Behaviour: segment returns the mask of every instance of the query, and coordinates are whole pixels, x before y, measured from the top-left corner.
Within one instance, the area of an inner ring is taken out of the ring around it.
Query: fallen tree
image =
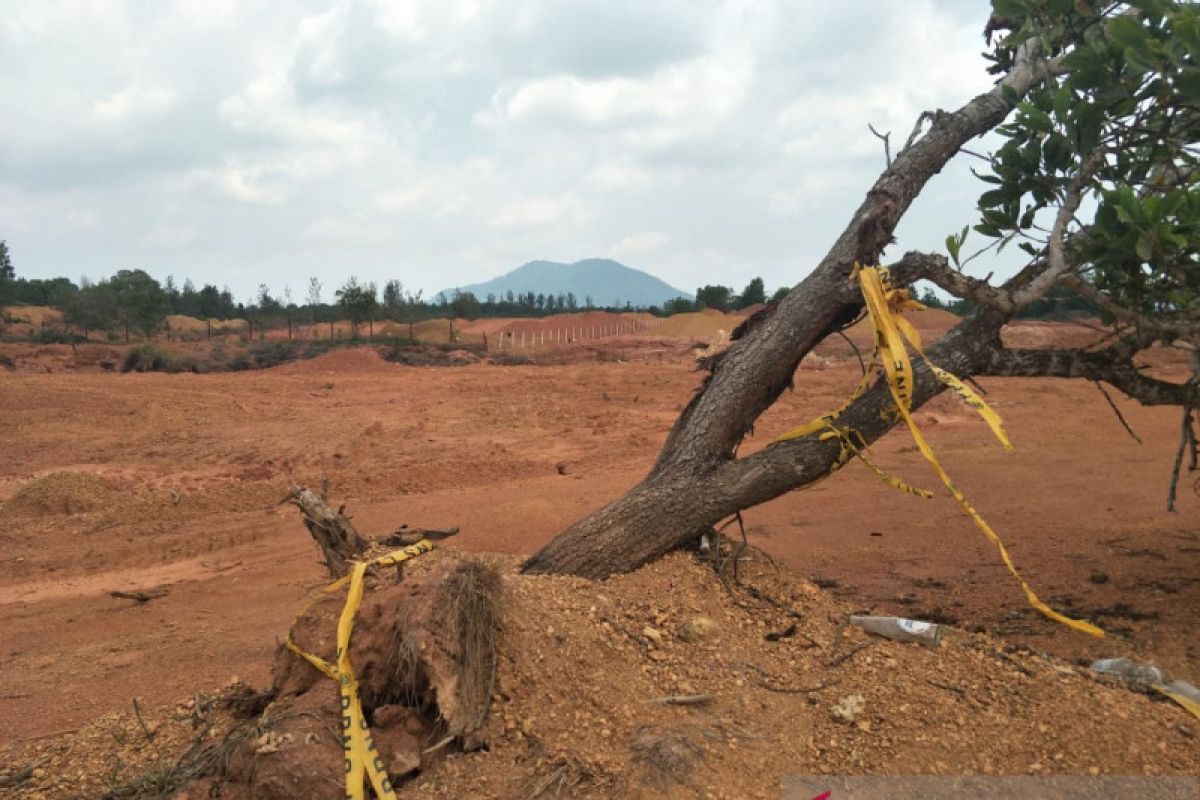
[[[761,414],[793,383],[800,361],[821,341],[853,323],[862,313],[863,299],[851,277],[857,265],[876,265],[901,218],[930,180],[974,138],[994,130],[1003,143],[987,160],[977,233],[991,241],[973,257],[959,258],[969,231],[947,237],[948,256],[912,251],[890,267],[898,287],[923,279],[974,305],[974,311],[927,351],[929,361],[961,378],[977,375],[1077,377],[1106,382],[1145,404],[1182,406],[1184,413],[1176,472],[1187,448],[1196,456],[1191,416],[1200,394],[1196,345],[1200,331],[1200,196],[1196,192],[1197,133],[1200,129],[1200,14],[1193,4],[1152,0],[1091,5],[1050,0],[996,0],[986,35],[1002,34],[990,52],[997,84],[956,110],[922,113],[909,139],[888,164],[824,259],[781,300],[766,307],[736,330],[730,347],[707,364],[709,374],[679,417],[650,473],[628,493],[567,528],[523,565],[526,573],[566,573],[595,578],[632,570],[705,533],[727,516],[823,478],[843,463],[842,443],[818,430],[739,458],[736,450]],[[1091,347],[1066,350],[1013,350],[1002,345],[1000,330],[1018,312],[1061,286],[1099,307],[1106,326]],[[866,444],[886,434],[899,420],[891,390],[882,378],[853,402],[836,423]],[[1147,375],[1135,364],[1138,353],[1155,345],[1190,349],[1194,373],[1188,382],[1176,385]],[[1015,242],[1031,259],[1015,276],[998,285],[970,275],[964,267],[976,257]],[[914,363],[912,409],[946,388],[923,361]],[[1084,205],[1095,208],[1090,222],[1079,220]]]

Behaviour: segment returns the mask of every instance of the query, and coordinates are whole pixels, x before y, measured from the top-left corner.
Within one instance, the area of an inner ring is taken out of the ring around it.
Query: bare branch
[[[875,129],[871,123],[868,123],[868,127],[871,133],[881,140],[883,143],[885,154],[885,159],[887,167],[890,169],[892,165],[892,159],[890,151],[890,131],[885,134],[881,134]]]
[[[902,149],[901,153],[907,150],[914,144],[921,134],[926,121],[933,121],[935,112],[922,112],[918,117],[911,132]]]
[[[1193,382],[1178,384],[1153,378],[1142,373],[1132,363],[1132,347],[1124,342],[1099,351],[1087,351],[1079,349],[1013,349],[997,348],[991,352],[987,361],[976,374],[1017,377],[1045,377],[1082,378],[1095,381],[1103,380],[1146,406],[1173,405],[1185,405],[1195,402],[1197,387]]]
[[[1058,277],[1058,283],[1112,315],[1115,319],[1134,326],[1141,330],[1156,334],[1176,334],[1194,338],[1200,334],[1200,320],[1193,322],[1180,321],[1159,317],[1152,318],[1136,312],[1117,302],[1093,285],[1074,274],[1065,274]]]
[[[1132,428],[1118,407],[1104,388],[1102,383],[1098,380],[1093,382],[1096,387],[1101,393],[1114,413],[1120,423],[1131,437],[1140,445],[1145,444]]]
[[[1103,155],[1093,152],[1083,159],[1067,190],[1062,204],[1056,216],[1046,248],[1047,269],[1036,275],[1012,296],[1018,309],[1023,308],[1044,295],[1060,277],[1073,271],[1073,266],[1065,254],[1067,229],[1080,205],[1083,193],[1089,180],[1103,162]]]

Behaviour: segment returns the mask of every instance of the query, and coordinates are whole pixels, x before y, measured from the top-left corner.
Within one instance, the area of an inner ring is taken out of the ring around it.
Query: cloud
[[[558,197],[542,196],[525,197],[511,202],[504,203],[488,221],[489,227],[500,229],[522,227],[555,225],[583,219],[587,213],[586,208],[574,193],[568,192]]]
[[[13,4],[0,19],[0,95],[5,98],[5,124],[0,127],[0,238],[7,239],[20,275],[42,276],[81,271],[97,276],[119,265],[224,285],[245,297],[262,281],[276,289],[314,273],[332,287],[352,273],[377,283],[395,276],[413,289],[472,283],[536,258],[626,257],[676,285],[716,282],[739,286],[761,274],[769,286],[795,282],[820,258],[883,165],[882,149],[865,124],[890,131],[897,146],[922,110],[954,107],[991,84],[978,53],[987,6],[939,0],[787,3],[782,0],[664,0],[650,4],[628,0],[512,0],[339,0],[285,4],[228,0],[167,0]],[[947,233],[967,221],[975,185],[962,164],[939,174],[900,228],[900,247],[937,247]]]
[[[671,238],[669,234],[659,231],[650,231],[626,237],[619,242],[612,248],[612,252],[617,256],[641,255],[659,250],[669,243]]]

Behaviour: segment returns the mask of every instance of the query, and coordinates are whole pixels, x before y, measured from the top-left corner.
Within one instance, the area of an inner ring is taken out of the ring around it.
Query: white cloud
[[[749,61],[740,57],[706,57],[679,64],[668,65],[646,78],[615,77],[589,80],[570,74],[562,74],[501,87],[493,97],[491,109],[476,116],[480,125],[493,128],[508,124],[547,123],[601,127],[622,125],[634,130],[641,128],[659,132],[659,136],[680,136],[693,129],[714,124],[734,109],[744,93],[750,73]]]
[[[488,222],[489,227],[498,229],[552,225],[579,221],[585,217],[587,212],[582,202],[572,191],[556,197],[544,196],[525,197],[514,201],[504,202]]]
[[[640,255],[660,250],[670,242],[671,238],[669,234],[659,231],[650,231],[626,237],[619,242],[612,248],[612,252],[617,256]]]
[[[143,244],[156,249],[169,250],[179,250],[190,246],[195,242],[197,232],[195,226],[188,224],[164,224],[148,232],[140,241]]]
[[[882,166],[882,149],[865,124],[891,130],[897,147],[921,110],[954,107],[992,83],[977,52],[988,4],[868,0],[853,6],[827,0],[798,5],[777,0],[656,0],[516,0],[505,4],[462,0],[348,0],[293,4],[215,0],[168,0],[147,5],[123,0],[15,4],[0,17],[0,91],[6,122],[0,129],[0,238],[7,238],[20,275],[57,275],[64,263],[97,276],[118,263],[232,287],[238,296],[314,273],[333,286],[353,272],[366,281],[397,277],[416,290],[471,283],[535,258],[623,257],[677,285],[716,282],[739,285],[760,274],[770,286],[793,282],[815,263]],[[901,229],[902,247],[938,247],[954,216],[923,197]],[[950,168],[930,188],[961,206],[975,189],[964,169]]]
[[[653,176],[648,170],[634,165],[605,163],[597,166],[588,173],[586,180],[591,187],[603,191],[631,191],[644,189],[653,184]]]
[[[93,111],[97,118],[106,122],[121,121],[134,116],[145,116],[159,113],[169,108],[175,99],[174,93],[165,87],[136,85],[126,87],[115,93],[94,102]]]

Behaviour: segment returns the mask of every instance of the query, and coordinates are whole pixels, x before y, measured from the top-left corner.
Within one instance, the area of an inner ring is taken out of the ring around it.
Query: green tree
[[[729,310],[733,296],[733,290],[728,287],[716,285],[706,285],[699,288],[696,293],[696,301],[704,307],[722,311]]]
[[[404,295],[402,283],[396,279],[390,279],[384,285],[382,296],[382,303],[385,317],[392,320],[397,320],[400,318],[401,308],[404,303]]]
[[[1200,343],[1200,67],[1200,3],[1164,1],[994,0],[988,27],[992,78],[980,77],[981,92],[957,108],[922,114],[912,135],[897,152],[881,153],[881,172],[823,257],[789,293],[743,328],[734,344],[707,365],[711,373],[684,407],[649,474],[626,494],[568,527],[525,564],[524,571],[569,573],[596,578],[635,568],[680,546],[740,511],[824,478],[841,466],[846,451],[830,427],[864,447],[890,431],[902,417],[896,403],[915,409],[947,388],[923,359],[916,359],[902,396],[880,379],[856,396],[834,421],[744,455],[737,450],[758,419],[800,377],[795,368],[813,348],[861,315],[865,300],[851,288],[857,265],[877,265],[903,216],[934,176],[976,139],[994,131],[995,152],[986,153],[974,233],[985,240],[981,250],[962,257],[971,226],[946,238],[947,255],[913,250],[889,266],[892,287],[903,290],[922,278],[974,306],[964,319],[924,351],[928,361],[963,378],[975,375],[1058,377],[1105,381],[1144,404],[1183,407],[1175,475],[1189,450],[1196,452],[1192,410],[1200,404],[1200,356],[1192,357],[1192,377],[1176,382],[1143,372],[1139,353],[1154,345],[1177,344],[1196,353]],[[1101,309],[1108,328],[1087,348],[1020,348],[1006,345],[999,333],[1005,324],[1057,288],[1062,286]],[[966,270],[972,259],[1011,244],[1025,250],[1029,260],[1012,278],[993,282],[986,262],[977,278]]]
[[[766,302],[764,283],[761,277],[755,277],[747,285],[738,299],[738,308],[745,308],[752,305],[763,304]]]
[[[347,282],[334,293],[345,317],[351,322],[351,339],[358,339],[358,330],[362,323],[371,319],[376,303],[375,284],[360,285],[356,277],[352,275]]]
[[[450,302],[451,313],[455,317],[469,320],[473,320],[478,317],[480,309],[480,305],[475,295],[471,292],[461,292],[456,290]]]
[[[126,343],[132,329],[148,339],[161,327],[168,310],[168,297],[157,281],[142,270],[120,270],[107,281],[107,289],[112,292],[118,320],[124,330]]]
[[[11,295],[12,287],[16,279],[15,272],[9,252],[9,249],[5,240],[0,240],[0,305],[11,302]]]
[[[108,281],[95,284],[81,282],[81,288],[62,308],[64,320],[67,324],[79,326],[85,339],[90,330],[113,331],[118,323],[120,316],[116,295]]]

